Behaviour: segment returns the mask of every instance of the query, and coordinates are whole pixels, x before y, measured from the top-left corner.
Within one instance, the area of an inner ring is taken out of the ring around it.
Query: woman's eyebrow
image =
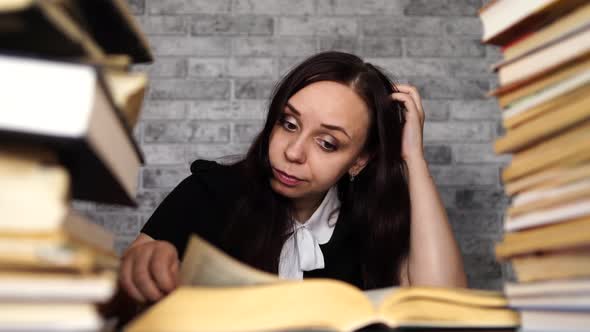
[[[351,136],[348,134],[344,128],[334,125],[324,124],[320,124],[320,126],[330,130],[334,130],[342,132],[345,135],[350,139],[352,140]],[[301,114],[296,108],[289,103],[287,103],[286,106],[294,113],[298,116],[302,115]]]

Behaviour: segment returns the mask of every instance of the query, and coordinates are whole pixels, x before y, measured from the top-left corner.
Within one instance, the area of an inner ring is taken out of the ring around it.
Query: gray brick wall
[[[493,259],[493,245],[501,236],[501,220],[506,203],[499,180],[500,169],[507,159],[493,155],[492,142],[499,133],[499,112],[494,101],[485,98],[485,93],[495,84],[494,76],[488,72],[489,65],[500,58],[498,51],[480,44],[481,26],[475,12],[483,5],[480,0],[129,0],[133,12],[147,34],[156,56],[155,64],[136,68],[150,72],[151,84],[136,136],[141,143],[147,162],[140,175],[139,209],[132,209],[78,202],[75,206],[118,234],[118,250],[127,246],[162,198],[189,173],[188,164],[196,158],[216,159],[226,155],[243,153],[261,125],[270,91],[275,81],[295,63],[318,51],[339,50],[352,52],[388,70],[398,81],[417,85],[424,99],[427,122],[425,128],[426,155],[434,178],[438,185],[463,252],[471,287],[499,288],[504,270]]]

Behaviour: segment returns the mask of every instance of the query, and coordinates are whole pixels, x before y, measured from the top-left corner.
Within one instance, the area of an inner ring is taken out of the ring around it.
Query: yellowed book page
[[[386,287],[388,288],[383,288],[367,290],[363,291],[364,294],[369,300],[375,308],[378,308],[385,299],[386,298],[390,296],[396,292],[401,288],[398,287]]]
[[[105,80],[110,94],[112,96],[117,107],[122,112],[130,127],[136,126],[148,81],[146,73],[130,73],[111,70],[106,70],[104,73]]]
[[[404,287],[398,289],[385,298],[382,304],[384,306],[391,306],[397,303],[401,303],[410,299],[428,299],[434,301],[450,302],[469,305],[492,307],[505,307],[508,303],[501,292],[484,290],[457,288],[429,287]]]
[[[192,235],[184,255],[181,266],[180,279],[182,285],[227,287],[230,286],[241,286],[274,283],[282,281],[276,275],[260,271],[238,261],[210,244],[197,235]]]
[[[498,259],[506,259],[516,255],[520,255],[540,251],[549,251],[569,247],[582,245],[586,243],[590,243],[590,217],[586,216],[581,218],[552,225],[519,232],[505,233],[503,241],[495,246],[496,255]]]
[[[278,331],[304,329],[316,329],[340,331],[352,331],[375,321],[375,312],[369,300],[356,288],[340,281],[316,279],[303,282],[292,281],[287,283],[248,287],[227,288],[181,287],[128,325],[124,331],[131,332],[148,332],[165,331],[169,332],[192,331],[225,332],[234,331]]]
[[[494,144],[495,152],[499,154],[516,151],[536,143],[545,138],[552,136],[589,118],[590,118],[590,97],[586,96],[579,99],[568,100],[568,103],[559,107],[555,110],[531,120],[524,125],[508,131],[505,136],[498,139]],[[590,84],[587,90],[590,91]]]
[[[456,288],[424,287],[407,287],[398,289],[385,298],[379,307],[379,311],[385,321],[392,327],[418,327],[422,326],[451,327],[509,327],[514,325],[513,313],[506,309],[508,302],[501,292],[493,291]]]
[[[383,318],[390,327],[425,327],[448,328],[506,328],[517,327],[519,324],[519,316],[517,312],[505,308],[495,307],[482,307],[449,302],[435,301],[425,298],[412,298],[405,301],[394,303],[388,305],[384,304],[379,311]]]
[[[553,280],[586,277],[590,277],[590,250],[583,251],[569,251],[564,253],[560,253],[537,256],[530,256],[514,257],[511,261],[519,282],[526,282],[546,280]]]

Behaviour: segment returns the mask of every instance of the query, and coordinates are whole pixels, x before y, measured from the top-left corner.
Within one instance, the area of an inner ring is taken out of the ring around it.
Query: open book
[[[186,251],[181,268],[181,286],[166,298],[152,307],[126,327],[126,332],[161,331],[269,331],[298,330],[351,331],[376,324],[393,328],[406,328],[437,329],[441,328],[498,329],[511,329],[519,325],[518,314],[506,308],[507,300],[499,293],[491,291],[418,287],[412,288],[395,288],[364,292],[342,281],[323,279],[314,279],[302,281],[291,281],[279,279],[274,275],[259,271],[240,263],[213,247],[197,236],[193,236]]]

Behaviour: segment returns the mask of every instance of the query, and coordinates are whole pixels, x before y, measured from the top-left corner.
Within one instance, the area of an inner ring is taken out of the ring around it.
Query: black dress
[[[140,231],[155,239],[168,241],[176,247],[181,258],[185,250],[188,240],[191,233],[196,233],[217,247],[223,248],[221,240],[225,228],[229,220],[229,214],[239,198],[244,192],[245,183],[239,165],[221,165],[211,161],[197,160],[191,164],[191,175],[185,179],[164,199]],[[360,249],[359,233],[346,219],[342,209],[330,241],[320,246],[324,256],[325,268],[304,272],[303,278],[329,278],[338,279],[354,285],[362,289]],[[237,258],[235,254],[227,253]]]

